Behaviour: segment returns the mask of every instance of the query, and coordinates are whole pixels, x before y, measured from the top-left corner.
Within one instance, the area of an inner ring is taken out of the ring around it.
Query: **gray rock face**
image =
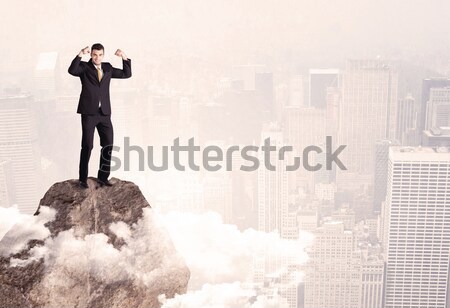
[[[89,189],[80,188],[76,179],[56,183],[49,189],[41,200],[32,222],[29,226],[16,224],[0,241],[0,307],[122,307],[161,307],[157,297],[163,294],[168,298],[185,293],[190,276],[190,272],[182,258],[177,252],[169,236],[137,186],[131,182],[119,180],[113,177],[110,181],[115,185],[102,187],[92,178],[88,178]]]

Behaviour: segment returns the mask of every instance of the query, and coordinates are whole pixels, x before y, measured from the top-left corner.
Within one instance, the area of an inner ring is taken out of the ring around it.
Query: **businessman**
[[[82,188],[88,188],[87,180],[88,176],[88,165],[93,145],[94,132],[96,127],[100,138],[101,151],[100,162],[97,179],[101,186],[112,186],[112,184],[108,179],[110,174],[111,158],[111,154],[113,146],[113,128],[111,120],[111,107],[109,89],[111,78],[127,78],[131,77],[131,61],[119,48],[114,54],[122,58],[123,69],[114,68],[109,62],[102,62],[104,55],[104,48],[102,44],[96,43],[92,47],[90,52],[89,47],[84,47],[73,60],[68,70],[71,75],[79,77],[81,81],[82,87],[78,105],[77,113],[81,114],[82,136],[81,149],[79,167],[79,182]],[[87,62],[81,61],[82,55],[90,53],[91,59]]]

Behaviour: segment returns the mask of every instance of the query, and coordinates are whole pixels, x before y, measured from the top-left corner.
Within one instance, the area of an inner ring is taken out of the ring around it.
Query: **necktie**
[[[100,82],[102,78],[101,70],[100,67],[97,67],[98,79]]]

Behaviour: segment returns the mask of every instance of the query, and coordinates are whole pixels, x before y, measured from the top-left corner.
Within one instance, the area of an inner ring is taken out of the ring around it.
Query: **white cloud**
[[[278,295],[274,295],[269,297],[265,295],[256,296],[255,292],[247,289],[239,282],[232,283],[227,283],[211,285],[212,284],[206,284],[199,290],[186,293],[188,294],[178,295],[171,299],[167,299],[163,296],[160,296],[160,300],[163,304],[161,308],[196,308],[200,307],[217,308],[285,308],[289,307],[285,299]]]
[[[173,211],[161,216],[163,222],[176,248],[184,257],[192,274],[190,284],[190,288],[197,288],[206,283],[228,283],[236,281],[251,281],[253,257],[269,256],[273,258],[291,258],[293,263],[302,264],[308,259],[304,248],[310,244],[313,236],[309,233],[302,232],[298,241],[282,239],[276,232],[268,233],[248,229],[242,232],[234,225],[224,224],[218,214],[214,212],[208,212],[201,214],[178,212]]]
[[[20,213],[16,205],[8,208],[0,207],[0,238],[3,242],[0,246],[0,254],[4,256],[18,252],[25,248],[28,241],[32,239],[36,239],[41,240],[50,235],[49,230],[43,225],[47,222],[54,219],[56,211],[47,207],[43,207],[40,215],[34,216]],[[14,233],[7,234],[8,231],[14,227]]]
[[[213,212],[199,214],[172,212],[162,215],[155,210],[144,209],[144,217],[131,227],[122,222],[113,223],[109,229],[127,243],[119,249],[114,248],[105,234],[90,234],[83,238],[77,237],[72,229],[61,232],[54,238],[48,237],[49,232],[44,223],[54,218],[54,211],[43,206],[40,216],[23,215],[15,208],[0,208],[1,225],[0,236],[5,233],[14,225],[15,243],[9,242],[9,252],[16,252],[23,248],[27,240],[33,238],[45,239],[44,246],[36,246],[30,250],[30,258],[26,260],[12,259],[11,266],[23,266],[33,260],[44,258],[46,266],[54,269],[63,268],[63,271],[57,271],[48,276],[42,281],[43,287],[61,284],[71,284],[76,277],[83,277],[87,273],[106,283],[127,279],[131,279],[148,286],[162,282],[158,278],[171,276],[164,272],[183,265],[184,260],[191,271],[188,293],[166,301],[164,308],[177,307],[283,307],[279,295],[272,298],[260,295],[252,305],[248,300],[255,296],[254,291],[242,285],[252,285],[252,268],[254,257],[269,256],[273,258],[289,258],[294,263],[302,264],[308,259],[304,248],[311,243],[312,237],[307,233],[302,233],[302,238],[298,241],[282,239],[275,233],[266,233],[248,229],[242,232],[236,226],[223,223],[219,215]],[[301,273],[290,273],[293,285],[302,279]],[[169,252],[177,249],[178,254]],[[203,302],[208,305],[199,305]]]

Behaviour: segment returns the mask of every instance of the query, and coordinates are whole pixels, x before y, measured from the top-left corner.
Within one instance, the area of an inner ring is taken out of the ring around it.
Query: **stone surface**
[[[23,231],[24,226],[15,226],[0,240],[0,307],[161,307],[157,297],[163,293],[169,298],[186,292],[190,274],[189,270],[162,226],[155,222],[153,211],[138,187],[134,183],[114,178],[110,180],[114,185],[111,187],[99,185],[94,178],[88,178],[89,189],[80,188],[77,180],[69,180],[56,183],[49,189],[41,200],[35,216],[39,217],[44,210],[50,208],[55,210],[54,218],[43,225],[50,231],[46,238],[32,238],[33,232]],[[24,234],[27,238],[25,248],[17,252],[12,249],[14,243],[23,240]]]

